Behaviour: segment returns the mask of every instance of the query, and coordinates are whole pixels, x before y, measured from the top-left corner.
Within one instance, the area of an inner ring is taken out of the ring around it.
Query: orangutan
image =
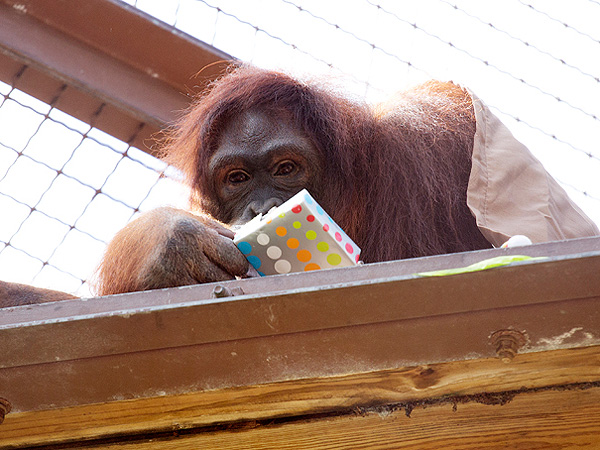
[[[478,124],[472,94],[453,83],[429,82],[397,95],[385,105],[370,106],[317,83],[306,83],[282,73],[242,66],[216,82],[208,92],[194,103],[180,123],[171,131],[165,147],[165,159],[181,170],[191,191],[190,211],[164,207],[148,212],[122,230],[108,248],[98,276],[98,293],[102,295],[223,280],[246,276],[249,270],[248,262],[232,242],[232,229],[282,203],[305,187],[362,250],[361,259],[366,263],[488,248],[494,244],[494,230],[488,230],[468,204],[467,193],[472,173],[472,159]],[[569,204],[583,219],[589,221],[574,205]]]

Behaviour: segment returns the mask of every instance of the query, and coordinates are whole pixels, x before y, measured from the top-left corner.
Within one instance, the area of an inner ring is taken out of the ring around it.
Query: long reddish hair
[[[251,108],[260,107],[289,118],[312,140],[324,161],[323,180],[312,193],[320,204],[362,249],[362,260],[371,262],[469,250],[490,246],[477,229],[466,204],[466,191],[470,169],[475,122],[470,96],[455,84],[432,82],[398,95],[386,104],[373,107],[344,95],[327,84],[301,81],[283,73],[245,66],[234,69],[213,84],[206,94],[196,100],[179,123],[169,132],[164,149],[166,160],[181,170],[192,191],[191,206],[222,220],[222,210],[216,200],[206,172],[208,161],[216,148],[221,130],[230,118]]]

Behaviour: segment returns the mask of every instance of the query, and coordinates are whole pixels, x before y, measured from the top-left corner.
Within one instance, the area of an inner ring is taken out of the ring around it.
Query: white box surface
[[[235,244],[261,275],[279,274],[357,265],[360,255],[360,248],[340,229],[311,196],[308,192],[304,189],[280,206],[273,209],[263,216],[258,216],[237,231],[234,240]]]

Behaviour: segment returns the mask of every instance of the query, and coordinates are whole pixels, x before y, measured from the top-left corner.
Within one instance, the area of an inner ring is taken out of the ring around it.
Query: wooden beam
[[[127,448],[250,448],[259,443],[269,448],[366,448],[370,445],[386,448],[439,448],[440,443],[454,443],[461,448],[488,448],[501,444],[510,447],[540,442],[570,444],[591,444],[600,432],[600,346],[519,355],[510,365],[495,359],[459,361],[328,378],[316,378],[179,395],[116,401],[67,408],[9,414],[0,428],[0,448],[22,448],[41,444],[77,448],[93,447],[112,448],[109,444],[118,442]]]
[[[413,411],[409,419],[402,412],[374,411],[365,415],[355,415],[306,420],[283,424],[248,424],[245,429],[217,432],[144,439],[101,446],[105,449],[123,450],[180,449],[216,448],[224,450],[237,450],[262,448],[331,450],[392,449],[437,450],[441,448],[478,450],[485,449],[514,448],[566,449],[571,448],[594,450],[598,448],[600,429],[600,389],[569,393],[544,392],[520,395],[508,404],[503,406],[472,403],[460,405],[455,412],[450,405],[429,407]],[[84,445],[75,448],[91,448]]]

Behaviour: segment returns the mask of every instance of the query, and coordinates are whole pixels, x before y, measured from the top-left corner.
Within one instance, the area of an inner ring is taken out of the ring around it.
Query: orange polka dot
[[[303,249],[298,251],[296,257],[297,255],[298,260],[302,262],[306,262],[310,261],[311,257],[312,257],[311,253],[307,250],[306,250]]]
[[[292,249],[294,249],[298,248],[300,244],[297,238],[291,238],[287,240],[287,246]]]
[[[279,236],[285,236],[287,233],[287,229],[284,227],[281,226],[276,228],[276,234]]]
[[[321,267],[317,264],[313,263],[310,263],[305,266],[304,271],[319,270],[320,268]]]

